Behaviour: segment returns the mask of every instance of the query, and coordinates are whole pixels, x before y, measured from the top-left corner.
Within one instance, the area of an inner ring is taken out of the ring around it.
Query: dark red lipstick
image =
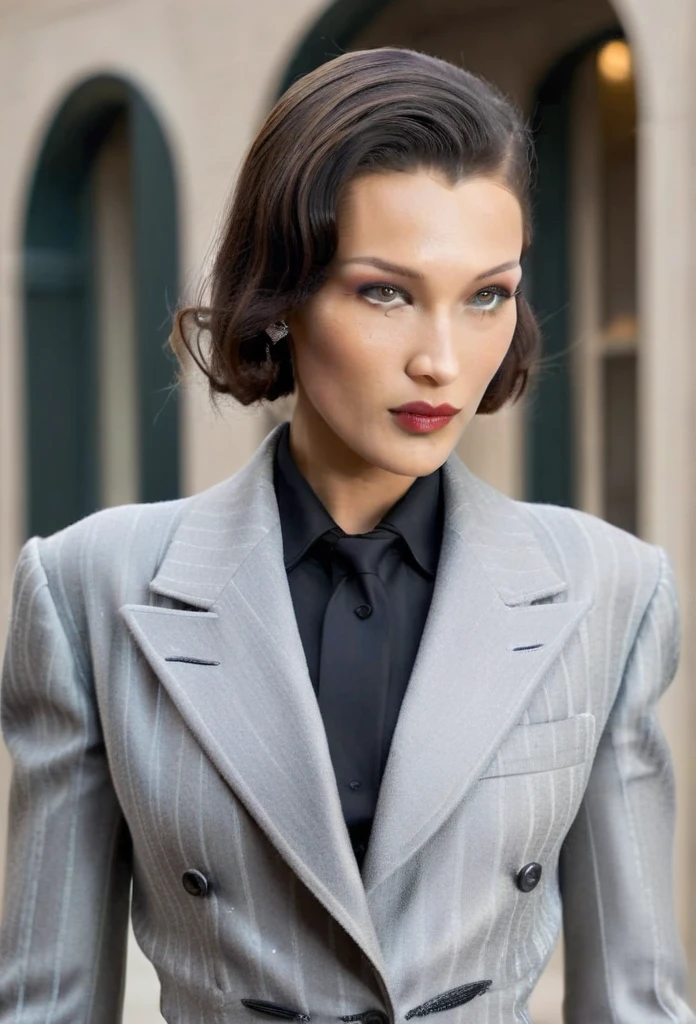
[[[446,426],[451,420],[454,415],[458,414],[461,410],[448,404],[442,404],[436,407],[422,400],[405,404],[395,409],[390,410],[401,427],[408,432],[421,434],[434,432]]]

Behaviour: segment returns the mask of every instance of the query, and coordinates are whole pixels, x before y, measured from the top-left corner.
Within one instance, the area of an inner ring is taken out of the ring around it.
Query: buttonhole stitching
[[[407,1020],[415,1016],[424,1016],[432,1013],[450,1009],[463,1004],[482,994],[486,993],[492,984],[492,980],[485,980],[479,982],[469,983],[444,993],[407,1012],[405,1016]]]
[[[269,1002],[261,1000],[249,999],[240,999],[241,1003],[246,1007],[266,1015],[279,1017],[307,1022],[311,1021],[311,1017],[304,1013]]]
[[[168,662],[177,662],[200,665],[207,666],[219,666],[220,662],[216,660],[198,658],[181,655],[183,656],[167,656],[164,660]]]

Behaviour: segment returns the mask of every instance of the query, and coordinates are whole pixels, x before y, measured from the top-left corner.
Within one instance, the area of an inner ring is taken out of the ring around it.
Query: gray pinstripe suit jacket
[[[2,686],[2,727],[13,761],[4,919],[0,936],[0,1024],[113,1024],[120,1020],[130,883],[134,932],[161,979],[163,1016],[171,1024],[222,1024],[269,1019],[268,1013],[329,1024],[341,1019],[398,1022],[432,1013],[441,1024],[509,1024],[529,1021],[526,1004],[564,922],[567,960],[565,1020],[570,1024],[649,1024],[696,1021],[683,999],[683,958],[674,923],[671,868],[673,789],[670,759],[656,720],[656,702],[675,672],[680,641],[674,579],[663,551],[578,511],[513,502],[474,477],[453,454],[445,465],[446,525],[432,608],[391,747],[362,876],[352,855],[319,710],[307,672],[283,565],[280,525],[271,478],[275,430],[242,472],[192,499],[104,510],[49,538],[28,540],[19,557]],[[516,873],[531,861],[542,865],[541,881],[531,892],[520,891]],[[208,892],[193,896],[181,882],[186,870],[200,871]]]

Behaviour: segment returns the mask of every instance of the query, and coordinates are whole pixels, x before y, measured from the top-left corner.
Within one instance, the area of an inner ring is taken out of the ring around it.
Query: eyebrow
[[[424,275],[420,272],[410,268],[383,260],[377,257],[363,257],[359,256],[344,260],[344,264],[362,263],[370,265],[389,273],[394,273],[407,278],[423,279]],[[519,267],[520,260],[511,260],[487,270],[477,275],[473,280],[482,280],[495,274]]]

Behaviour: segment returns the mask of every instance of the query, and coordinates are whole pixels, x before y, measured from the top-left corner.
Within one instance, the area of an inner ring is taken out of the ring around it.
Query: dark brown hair
[[[228,393],[245,405],[290,394],[295,385],[288,339],[271,346],[265,328],[298,307],[321,286],[337,246],[337,211],[346,184],[358,174],[426,168],[443,172],[452,183],[471,176],[491,176],[504,183],[520,201],[524,220],[524,252],[531,241],[529,198],[531,155],[530,135],[515,107],[489,82],[446,61],[408,49],[381,48],[347,53],[321,66],[292,85],[271,110],[245,158],[212,267],[208,303],[178,309],[170,342],[180,357],[187,350],[208,378],[212,395]],[[482,399],[478,413],[491,413],[523,393],[538,352],[539,330],[526,298],[517,294],[517,324],[509,350]],[[202,350],[201,335],[207,336],[207,354]]]

